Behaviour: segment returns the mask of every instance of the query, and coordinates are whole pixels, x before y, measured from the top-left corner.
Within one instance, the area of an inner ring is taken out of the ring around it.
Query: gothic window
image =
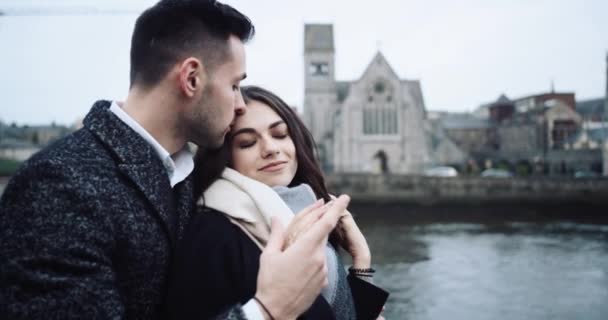
[[[388,108],[364,108],[363,113],[363,135],[393,135],[398,134],[397,109],[390,107]]]
[[[325,76],[329,74],[329,67],[328,63],[324,62],[311,62],[309,66],[309,73],[314,76]]]

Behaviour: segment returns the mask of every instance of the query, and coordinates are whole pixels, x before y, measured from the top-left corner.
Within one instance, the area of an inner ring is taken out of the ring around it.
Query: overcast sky
[[[421,80],[427,110],[470,111],[483,103],[494,101],[502,92],[512,98],[548,91],[553,80],[556,91],[576,92],[577,99],[603,97],[606,86],[606,54],[608,50],[608,0],[414,0],[336,1],[236,0],[226,1],[250,17],[257,28],[256,38],[247,48],[249,84],[259,84],[275,91],[291,104],[301,107],[303,102],[303,31],[305,23],[334,23],[337,80],[357,80],[376,52],[381,50],[401,78]],[[8,15],[0,17],[0,121],[35,124],[54,122],[68,124],[85,115],[96,98],[124,99],[128,86],[128,58],[130,34],[137,14],[156,1],[44,0],[0,0],[0,11],[8,11]],[[80,14],[93,10],[103,13],[95,15]],[[72,11],[69,15],[56,15]]]

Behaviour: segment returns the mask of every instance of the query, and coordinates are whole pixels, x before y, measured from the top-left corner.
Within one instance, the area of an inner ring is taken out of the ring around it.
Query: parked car
[[[424,173],[425,176],[438,177],[457,177],[458,173],[456,169],[452,167],[446,166],[438,166],[440,167],[436,167],[430,168],[425,170]]]
[[[574,178],[598,178],[599,176],[599,174],[595,173],[595,172],[583,170],[579,170],[574,173]]]
[[[513,174],[509,171],[504,169],[490,168],[492,169],[487,169],[481,172],[481,176],[483,177],[500,178],[509,178],[513,176]]]

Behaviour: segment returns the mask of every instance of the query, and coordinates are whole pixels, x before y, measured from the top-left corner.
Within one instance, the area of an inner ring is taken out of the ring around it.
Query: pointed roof
[[[374,69],[374,64],[385,65],[391,73],[396,79],[400,79],[398,74],[397,74],[383,54],[379,51],[375,54],[375,56],[374,57],[368,65],[360,78],[361,80],[373,67]]]
[[[502,105],[511,104],[514,102],[509,99],[508,98],[505,94],[501,94],[500,96],[494,104],[495,105]]]

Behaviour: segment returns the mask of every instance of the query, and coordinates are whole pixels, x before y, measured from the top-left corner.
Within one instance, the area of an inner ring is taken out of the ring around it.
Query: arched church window
[[[393,135],[398,134],[398,125],[397,110],[392,107],[384,107],[380,108],[372,107],[367,107],[363,109],[362,117],[363,115],[363,135]]]

